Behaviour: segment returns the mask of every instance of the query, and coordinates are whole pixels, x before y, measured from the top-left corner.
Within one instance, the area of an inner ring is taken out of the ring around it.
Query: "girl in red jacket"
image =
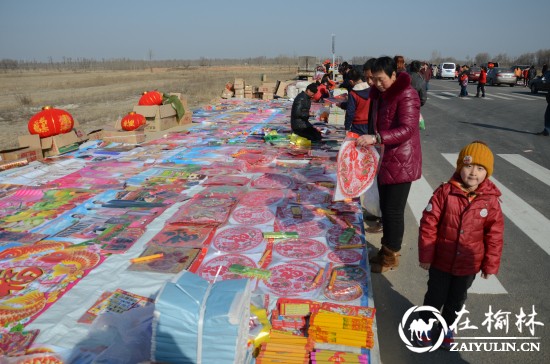
[[[503,245],[504,220],[499,200],[501,193],[494,183],[488,179],[493,171],[494,156],[488,146],[480,141],[475,141],[462,149],[458,157],[456,171],[448,183],[444,183],[435,191],[423,213],[420,223],[418,247],[420,267],[429,271],[428,289],[423,304],[440,310],[448,326],[453,324],[467,297],[467,290],[472,284],[477,273],[481,270],[483,279],[497,273],[499,268]],[[450,328],[443,339],[442,348],[449,349],[453,340],[453,334]],[[431,312],[423,311],[420,316],[427,323],[431,317]],[[428,338],[424,337],[419,345],[431,345]]]

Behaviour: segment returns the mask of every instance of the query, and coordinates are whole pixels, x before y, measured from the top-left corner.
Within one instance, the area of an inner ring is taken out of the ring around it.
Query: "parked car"
[[[531,92],[531,93],[535,94],[539,91],[545,91],[550,92],[550,71],[546,71],[545,74],[540,77],[537,77],[532,80],[529,81],[529,85]]]
[[[494,85],[507,84],[511,87],[515,86],[517,81],[517,77],[515,76],[513,71],[508,68],[499,67],[495,67],[488,70],[487,77],[487,84],[494,86]]]
[[[468,82],[477,82],[479,79],[481,71],[481,69],[480,67],[472,66],[469,71]]]
[[[437,78],[443,79],[448,78],[452,79],[456,78],[455,71],[456,66],[455,63],[447,62],[443,62],[445,63],[441,63],[438,67],[438,76]]]

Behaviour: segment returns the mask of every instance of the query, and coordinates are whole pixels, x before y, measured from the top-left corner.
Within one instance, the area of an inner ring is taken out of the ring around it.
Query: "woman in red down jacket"
[[[404,230],[404,212],[412,181],[418,180],[421,176],[422,156],[419,129],[420,101],[417,91],[411,87],[411,78],[406,72],[397,73],[396,63],[389,57],[381,57],[376,60],[372,68],[374,84],[369,96],[373,110],[375,134],[366,134],[358,138],[357,144],[362,147],[377,144],[381,145],[382,154],[378,175],[378,186],[383,229],[382,246],[377,255],[370,260],[372,272],[379,273],[396,268],[399,264],[399,259]]]

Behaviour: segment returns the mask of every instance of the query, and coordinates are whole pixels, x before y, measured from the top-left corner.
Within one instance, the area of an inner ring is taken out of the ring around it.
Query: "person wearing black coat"
[[[418,92],[422,107],[425,104],[427,100],[426,83],[420,74],[421,64],[419,61],[416,60],[411,62],[410,67],[410,71],[409,73],[411,77],[411,86]]]
[[[297,95],[293,103],[291,111],[291,128],[294,133],[300,136],[308,139],[312,141],[320,141],[322,138],[320,131],[315,128],[309,121],[311,102],[311,100],[317,92],[317,87],[316,83],[312,83],[307,86],[306,90]]]

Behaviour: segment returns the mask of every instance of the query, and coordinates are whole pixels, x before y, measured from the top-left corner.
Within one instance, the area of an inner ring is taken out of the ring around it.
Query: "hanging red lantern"
[[[70,132],[73,128],[74,124],[74,120],[71,114],[63,110],[53,108],[50,106],[44,106],[41,111],[30,118],[28,124],[28,129],[31,134],[37,134],[42,138]]]
[[[138,105],[147,106],[158,105],[162,105],[163,97],[161,93],[157,91],[144,91],[142,95],[138,102]]]
[[[146,124],[146,121],[145,116],[142,115],[132,111],[122,118],[121,122],[121,126],[123,130],[127,131],[131,131],[136,129],[140,127],[141,126]]]

